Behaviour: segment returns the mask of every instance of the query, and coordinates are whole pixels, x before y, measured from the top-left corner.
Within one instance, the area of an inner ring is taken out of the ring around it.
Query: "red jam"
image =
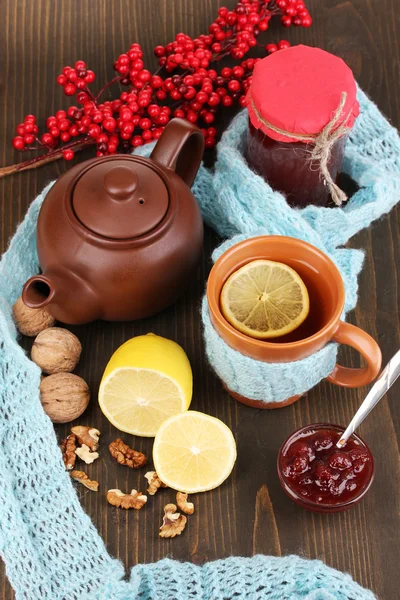
[[[334,206],[329,190],[317,164],[310,163],[310,146],[301,142],[293,143],[286,143],[274,140],[267,135],[260,129],[256,129],[250,122],[245,153],[245,157],[251,168],[266,180],[273,189],[284,193],[289,204],[295,207],[302,208],[310,204],[321,206]],[[328,168],[333,180],[337,183],[342,166],[347,136],[343,136],[334,143],[329,161]]]
[[[282,486],[286,492],[295,502],[308,509],[323,512],[333,512],[345,510],[360,500],[368,490],[373,480],[374,468],[373,458],[367,446],[359,437],[354,434],[342,449],[337,449],[336,444],[344,430],[336,425],[317,424],[304,427],[293,434],[283,445],[278,456],[278,472]]]

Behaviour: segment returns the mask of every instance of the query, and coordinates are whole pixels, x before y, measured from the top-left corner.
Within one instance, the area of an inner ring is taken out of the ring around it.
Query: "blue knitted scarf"
[[[197,566],[165,559],[155,564],[133,566],[128,580],[121,562],[109,556],[102,540],[88,516],[84,513],[64,466],[52,423],[43,411],[39,396],[40,370],[26,355],[17,342],[17,333],[12,318],[12,305],[20,294],[24,282],[39,269],[35,239],[37,217],[48,186],[32,204],[0,264],[0,553],[6,563],[7,574],[19,600],[284,600],[374,600],[373,594],[354,583],[351,577],[329,568],[319,561],[308,561],[296,556],[280,558],[257,556],[250,558],[230,558]],[[359,92],[362,112],[347,148],[345,169],[362,188],[343,209],[328,209],[309,207],[301,211],[289,209],[282,195],[272,191],[264,182],[249,171],[240,154],[246,122],[243,112],[235,119],[220,143],[215,174],[202,167],[196,181],[194,191],[199,200],[205,220],[223,236],[241,235],[230,242],[261,233],[293,235],[307,240],[326,251],[340,268],[346,284],[346,310],[350,310],[356,302],[356,276],[362,265],[362,253],[352,250],[337,249],[354,233],[391,208],[400,195],[400,144],[397,134],[363,93]],[[208,337],[209,326],[206,307],[203,312],[208,353],[212,357]],[[214,257],[224,250],[224,246],[216,251]]]

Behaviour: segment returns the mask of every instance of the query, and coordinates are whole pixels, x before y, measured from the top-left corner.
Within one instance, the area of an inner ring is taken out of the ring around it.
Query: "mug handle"
[[[332,341],[350,346],[359,352],[365,360],[367,365],[361,368],[347,368],[337,364],[332,372],[328,377],[328,381],[337,385],[351,388],[365,386],[375,379],[379,372],[381,367],[382,359],[381,351],[377,343],[371,336],[361,329],[351,324],[339,320],[338,326],[332,337]]]

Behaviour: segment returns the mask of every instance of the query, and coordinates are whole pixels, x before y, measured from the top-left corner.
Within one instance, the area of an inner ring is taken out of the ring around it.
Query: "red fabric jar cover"
[[[331,121],[341,102],[343,93],[347,94],[345,103],[333,131],[342,125],[350,129],[359,113],[359,104],[356,98],[356,85],[352,71],[342,59],[318,48],[299,45],[275,53],[256,63],[247,100],[248,111],[252,125],[273,139],[282,142],[299,142],[310,143],[324,128]],[[283,131],[282,133],[269,129],[268,124]],[[296,138],[290,137],[290,133],[295,134]]]

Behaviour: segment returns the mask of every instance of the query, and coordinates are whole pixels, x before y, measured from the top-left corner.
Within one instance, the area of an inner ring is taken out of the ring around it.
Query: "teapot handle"
[[[193,183],[201,162],[204,150],[204,137],[200,130],[189,122],[179,118],[174,118],[167,125],[152,152],[150,158],[161,166],[171,169],[184,180],[187,185],[191,187]]]

